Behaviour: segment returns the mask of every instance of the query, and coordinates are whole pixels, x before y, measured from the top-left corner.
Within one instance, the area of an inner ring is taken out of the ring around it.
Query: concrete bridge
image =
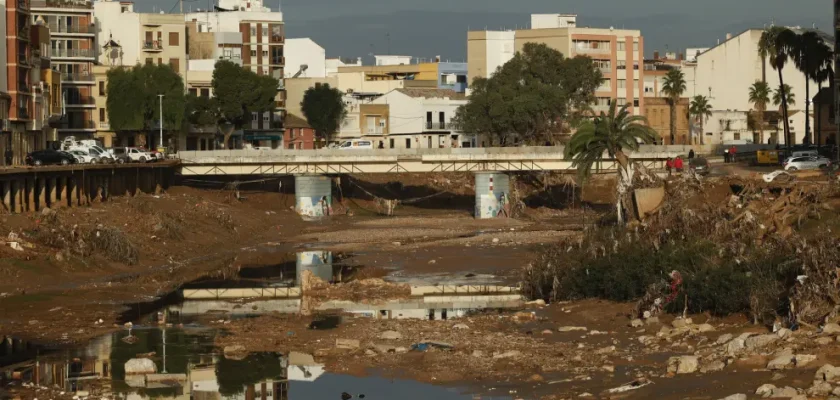
[[[184,151],[178,153],[181,176],[235,175],[295,175],[296,210],[304,217],[313,218],[328,216],[330,212],[332,185],[328,175],[386,173],[422,173],[473,172],[476,176],[476,218],[490,218],[509,214],[510,207],[509,200],[510,182],[506,172],[533,171],[559,171],[576,172],[572,162],[564,158],[563,147],[557,146],[539,147],[414,149],[339,150],[335,149],[303,150],[240,150]],[[631,160],[650,169],[662,169],[667,158],[686,153],[679,149],[665,149],[660,146],[642,146],[639,151],[630,153]],[[595,163],[593,173],[616,172],[617,162],[611,159],[604,159]]]

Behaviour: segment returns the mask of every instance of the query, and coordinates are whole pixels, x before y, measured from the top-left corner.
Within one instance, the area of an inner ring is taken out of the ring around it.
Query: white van
[[[374,149],[373,141],[364,139],[353,139],[344,142],[340,144],[339,149],[342,150],[359,150]]]

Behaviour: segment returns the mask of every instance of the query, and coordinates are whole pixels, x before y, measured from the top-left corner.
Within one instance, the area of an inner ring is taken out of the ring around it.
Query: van
[[[374,148],[372,140],[358,139],[353,139],[343,142],[339,147],[340,150],[361,150],[372,149]]]

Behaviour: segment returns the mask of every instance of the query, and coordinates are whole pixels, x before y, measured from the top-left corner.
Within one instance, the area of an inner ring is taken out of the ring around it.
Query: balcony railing
[[[95,56],[93,50],[89,49],[54,49],[52,56],[54,58],[94,58]]]
[[[84,81],[93,82],[94,78],[92,74],[82,73],[62,73],[61,77],[63,82],[73,82]]]
[[[74,25],[70,26],[64,25],[59,26],[58,24],[48,24],[49,30],[53,33],[61,33],[84,34],[91,34],[95,33],[95,27],[91,25]]]
[[[66,125],[64,125],[62,129],[96,129],[96,125],[94,121],[73,121],[73,122]]]
[[[574,47],[575,52],[579,53],[594,54],[602,54],[611,52],[610,48],[606,47],[600,47],[594,48],[590,47],[576,46],[578,47]]]
[[[110,126],[108,122],[99,122],[99,129],[105,130],[109,130],[110,128]]]
[[[67,106],[80,105],[95,105],[95,99],[90,96],[69,96],[67,99]]]
[[[158,41],[147,42],[149,41],[143,43],[143,50],[154,51],[161,51],[162,49],[162,44]]]
[[[610,67],[601,67],[603,68],[599,68],[599,69],[602,73],[609,74],[613,71],[612,70]]]
[[[379,126],[375,127],[369,127],[365,129],[366,134],[384,134],[384,128]]]
[[[32,8],[58,8],[81,9],[89,9],[93,8],[92,2],[85,0],[32,0]]]
[[[426,129],[429,130],[445,130],[446,128],[446,122],[437,122],[427,121],[426,124]]]

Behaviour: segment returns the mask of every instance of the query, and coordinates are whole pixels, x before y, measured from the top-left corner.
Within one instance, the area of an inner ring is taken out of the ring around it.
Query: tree
[[[468,103],[457,110],[453,123],[461,131],[484,134],[503,146],[512,144],[512,134],[521,141],[529,143],[555,143],[558,135],[582,118],[595,100],[595,91],[603,79],[603,75],[590,58],[583,56],[567,59],[560,53],[544,44],[526,43],[523,50],[502,66],[489,78],[474,79]]]
[[[816,80],[816,76],[822,68],[823,60],[818,59],[824,56],[828,48],[821,36],[814,31],[807,31],[801,34],[794,34],[791,38],[793,40],[789,47],[789,57],[798,70],[803,73],[805,80],[805,94],[806,98],[805,105],[806,120],[805,133],[805,143],[812,143],[810,116],[810,80]]]
[[[177,72],[167,65],[157,65],[148,64],[125,68],[117,68],[109,70],[107,74],[108,81],[106,106],[107,106],[109,123],[114,131],[145,131],[149,137],[146,142],[150,144],[155,136],[153,130],[157,125],[160,118],[160,102],[159,95],[163,93],[163,121],[164,129],[172,130],[181,128],[184,121],[185,100],[183,80]]]
[[[704,125],[705,119],[712,116],[712,107],[707,97],[701,95],[697,95],[692,98],[690,105],[689,113],[699,120],[700,124],[700,144],[704,144]]]
[[[817,95],[818,102],[814,105],[815,109],[816,131],[816,141],[819,146],[822,142],[821,133],[822,133],[821,118],[821,105],[819,101],[823,83],[827,81],[833,81],[833,59],[834,55],[832,50],[823,40],[814,49],[812,56],[813,69],[811,69],[811,74],[810,79],[816,82],[818,86]]]
[[[777,106],[781,106],[783,104],[788,107],[794,106],[796,103],[794,94],[790,85],[783,84],[781,88],[778,88],[773,91],[773,104]]]
[[[614,102],[610,107],[608,115],[604,113],[590,121],[584,122],[573,136],[564,149],[566,158],[573,160],[573,166],[577,168],[579,176],[584,180],[589,176],[594,163],[602,159],[605,153],[618,162],[617,202],[616,207],[618,222],[623,223],[625,219],[623,209],[630,211],[631,205],[627,193],[632,184],[633,172],[631,162],[624,150],[638,150],[640,144],[648,144],[655,143],[659,138],[658,134],[649,126],[646,118],[642,116],[634,116],[629,113],[627,104],[618,111]]]
[[[788,29],[774,26],[763,32],[759,44],[759,55],[765,54],[767,57],[772,68],[777,71],[781,88],[784,84],[782,73],[784,66],[787,64],[791,50],[796,41],[796,35]],[[779,100],[782,105],[782,114],[785,140],[789,151],[792,143],[788,118],[788,109],[786,100],[783,98]],[[785,93],[781,91],[781,96],[784,97]]]
[[[757,81],[749,88],[749,102],[753,103],[758,113],[759,143],[764,143],[764,124],[767,105],[770,101],[769,97],[770,93],[769,85],[765,82],[761,81]]]
[[[218,108],[219,119],[223,124],[221,128],[224,135],[223,146],[228,149],[230,138],[234,131],[242,128],[246,123],[251,121],[252,113],[274,112],[276,106],[275,99],[278,92],[279,83],[277,79],[267,75],[259,75],[228,60],[221,60],[216,63],[211,83]]]
[[[343,100],[343,93],[337,89],[329,87],[329,84],[322,84],[307,89],[304,93],[303,99],[301,103],[301,110],[308,123],[315,131],[317,136],[324,139],[327,143],[332,140],[334,135],[339,129],[347,114],[346,106]]]
[[[219,122],[218,105],[215,98],[211,98],[203,96],[198,96],[190,94],[186,97],[185,120],[193,125],[201,126],[214,125]]]
[[[667,73],[663,80],[663,86],[662,91],[668,98],[670,109],[670,138],[671,144],[676,144],[677,106],[680,98],[686,89],[686,83],[684,75],[682,71],[678,69],[670,69]]]

